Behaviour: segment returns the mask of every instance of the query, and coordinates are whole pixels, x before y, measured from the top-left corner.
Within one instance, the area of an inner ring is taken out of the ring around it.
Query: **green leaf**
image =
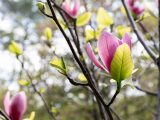
[[[119,84],[122,80],[124,80],[130,77],[132,73],[134,66],[133,61],[131,56],[131,52],[129,46],[125,43],[124,43],[117,48],[111,63],[110,71],[112,78],[116,80]]]
[[[21,80],[18,81],[19,84],[23,86],[29,86],[30,84],[30,82],[26,80],[21,79]]]
[[[116,27],[116,31],[122,39],[122,37],[123,37],[126,32],[129,33],[130,33],[131,29],[130,27],[127,27],[119,25],[119,26]]]
[[[10,52],[16,54],[16,55],[20,55],[24,52],[23,51],[20,45],[17,43],[13,41],[12,41],[9,46],[8,48]]]
[[[107,26],[109,26],[113,24],[113,19],[112,18],[109,14],[104,8],[100,7],[98,10],[97,16],[97,20],[99,28],[103,29],[104,28]]]
[[[82,26],[86,25],[89,21],[91,17],[91,13],[90,12],[86,12],[82,14],[77,17],[77,21],[76,22],[77,26],[81,27]]]
[[[120,12],[124,15],[127,16],[125,9],[122,5],[120,8]]]
[[[22,119],[25,120],[34,120],[35,118],[35,111],[34,111],[32,112],[31,113],[29,118]]]
[[[137,23],[142,21],[142,20],[146,19],[151,16],[149,12],[144,12],[143,15],[140,16],[136,21]]]
[[[58,58],[57,57],[53,58],[50,62],[50,65],[54,67],[60,71],[58,72],[63,72],[61,73],[66,74],[67,70],[66,66],[64,62],[63,58]]]
[[[46,27],[44,31],[46,39],[49,41],[52,39],[52,32],[51,28],[47,27]]]
[[[39,91],[40,93],[44,93],[45,92],[45,88],[44,87],[40,87]]]
[[[158,18],[155,16],[151,14],[147,15],[145,15],[146,14],[148,14],[148,13],[144,13],[144,14],[144,19],[140,21],[142,22],[141,23],[144,27],[145,25],[146,30],[147,28],[148,33],[152,33],[158,25]]]
[[[62,28],[65,29],[67,28],[67,26],[62,19],[59,18],[58,20]]]
[[[91,29],[86,29],[85,32],[85,39],[87,42],[95,38],[95,31]]]
[[[30,119],[30,120],[34,120],[35,116],[35,112],[31,112]]]
[[[56,116],[58,113],[58,109],[56,107],[52,107],[51,110],[51,112],[55,114]]]
[[[85,82],[83,81],[87,81],[87,80],[83,73],[80,73],[78,76],[78,78],[79,80]]]
[[[95,39],[98,39],[100,35],[101,31],[100,30],[86,29],[85,32],[85,38],[86,42],[88,42]]]

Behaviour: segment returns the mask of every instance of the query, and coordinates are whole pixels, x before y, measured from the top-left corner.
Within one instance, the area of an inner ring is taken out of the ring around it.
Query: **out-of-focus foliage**
[[[13,41],[12,40],[9,46],[9,51],[17,55],[23,54],[21,53],[23,52],[22,49],[19,44]]]
[[[97,20],[99,28],[103,29],[104,28],[107,26],[109,26],[113,24],[113,20],[111,16],[110,16],[108,12],[107,14],[107,12],[104,8],[100,7],[98,10],[97,16]]]
[[[91,13],[90,12],[86,12],[78,16],[77,20],[77,24],[76,22],[77,26],[80,26],[78,27],[86,25],[89,21],[91,17]]]
[[[96,39],[98,39],[100,35],[101,30],[96,30],[92,28],[90,29],[86,29],[85,32],[85,38],[86,42]]]
[[[130,33],[131,29],[130,27],[120,26],[122,25],[118,26],[117,25],[116,31],[120,37],[121,39],[122,37],[122,35],[123,37],[125,33]]]
[[[47,29],[46,27],[44,31],[46,39],[49,41],[51,40],[53,36],[52,37],[52,32],[51,28],[47,27]]]
[[[28,99],[28,107],[27,112],[23,118],[29,120],[49,120],[50,118],[44,107],[43,102],[33,88],[29,81],[30,77],[31,77],[37,89],[43,96],[49,106],[50,110],[54,113],[58,120],[99,120],[100,114],[96,101],[91,92],[87,88],[72,86],[66,78],[56,70],[64,71],[71,75],[76,80],[85,81],[85,77],[77,66],[69,49],[64,38],[53,21],[41,14],[39,10],[44,8],[40,5],[38,10],[36,0],[1,0],[0,4],[0,80],[0,105],[2,109],[3,107],[2,103],[4,94],[9,90],[14,93],[20,90],[24,90],[26,92]],[[138,41],[137,38],[131,29],[125,14],[121,12],[122,6],[120,0],[83,0],[87,1],[86,7],[90,10],[86,14],[83,1],[81,0],[81,5],[84,6],[80,8],[82,15],[79,23],[78,32],[82,46],[81,47],[89,68],[93,71],[92,76],[95,78],[100,90],[107,102],[109,101],[115,88],[114,83],[109,82],[110,78],[103,72],[92,65],[87,58],[84,49],[86,42],[92,42],[96,55],[97,53],[96,43],[103,28],[105,28],[109,31],[116,33],[119,37],[123,36],[124,32],[131,32],[133,47],[131,51],[132,52],[135,66],[139,70],[133,76],[134,83],[140,86],[141,88],[152,91],[156,91],[158,74],[157,69]],[[156,103],[156,98],[148,96],[145,94],[135,89],[132,89],[128,87],[124,87],[113,104],[113,108],[117,114],[118,113],[122,120],[150,120],[154,118]],[[154,0],[140,0],[146,7],[146,12],[150,13],[150,15],[136,20],[139,29],[143,32],[146,37],[151,35],[155,38],[155,42],[148,37],[149,40],[145,41],[148,46],[156,53],[155,46],[158,46],[157,19],[156,5],[154,4]],[[63,65],[62,61],[58,62],[52,61],[54,67],[50,66],[49,62],[55,57],[59,58],[64,57]],[[66,28],[65,22],[60,17],[62,28]],[[19,55],[19,61],[14,54],[10,53],[8,48],[14,53]],[[48,30],[44,34],[45,28],[49,27],[52,31]],[[151,7],[147,5],[152,3],[156,7]],[[145,26],[147,31],[146,33],[141,25]],[[19,45],[11,44],[13,40]],[[59,5],[62,0],[56,0]],[[45,10],[49,13],[47,6],[46,6]],[[24,72],[28,71],[29,76]],[[49,44],[45,41],[49,39]],[[64,68],[64,61],[66,66]]]

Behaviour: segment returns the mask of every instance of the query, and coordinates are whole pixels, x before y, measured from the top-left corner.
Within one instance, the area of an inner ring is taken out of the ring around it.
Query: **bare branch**
[[[135,86],[136,89],[147,94],[147,95],[156,96],[157,96],[157,93],[148,91],[141,88],[137,86]]]
[[[5,119],[6,120],[10,120],[10,119],[0,108],[0,115],[2,115]]]
[[[129,20],[133,30],[137,36],[138,39],[145,49],[150,56],[153,60],[155,63],[156,61],[156,57],[154,53],[153,54],[153,50],[152,52],[146,44],[145,45],[144,39],[142,35],[138,29],[136,25],[130,12],[129,11],[129,10],[126,4],[125,0],[121,0],[127,14],[127,16]]]
[[[154,38],[150,33],[149,35],[151,38],[152,43],[153,41],[153,45],[156,51],[158,52],[158,48],[156,44],[156,40]],[[141,27],[144,32],[145,33],[149,33],[147,29],[145,27],[141,22],[138,22],[139,26]]]
[[[108,107],[112,105],[112,104],[116,98],[120,91],[121,86],[117,81],[117,87],[116,91],[111,100],[108,104],[107,107],[108,105]]]
[[[47,104],[47,103],[44,98],[42,94],[37,90],[36,86],[33,82],[32,78],[29,73],[24,67],[24,62],[19,59],[19,57],[17,57],[18,60],[21,64],[22,69],[26,74],[29,79],[29,83],[30,82],[33,89],[34,89],[35,93],[37,93],[37,94],[41,99],[44,104],[44,105],[46,109],[46,110],[50,116],[53,120],[56,120],[55,116],[53,114],[50,110],[50,109]]]
[[[72,85],[79,86],[88,86],[88,83],[81,83],[74,80],[67,75],[66,76],[67,78]]]
[[[63,35],[66,40],[68,44],[75,59],[83,73],[87,79],[88,81],[89,86],[92,90],[95,96],[98,97],[101,102],[105,108],[105,109],[109,116],[110,120],[113,120],[112,113],[111,115],[110,109],[105,102],[102,96],[98,90],[96,88],[93,81],[91,76],[88,70],[89,69],[86,69],[79,59],[70,41],[70,40],[64,31],[59,22],[56,16],[54,9],[52,7],[51,1],[49,0],[47,0],[47,2],[51,11],[52,15],[52,18],[55,22]]]

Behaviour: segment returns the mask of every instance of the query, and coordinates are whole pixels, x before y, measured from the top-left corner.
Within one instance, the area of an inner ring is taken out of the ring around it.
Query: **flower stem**
[[[111,100],[108,104],[107,106],[110,107],[116,98],[120,91],[121,86],[121,82],[117,82],[117,87],[116,91]]]

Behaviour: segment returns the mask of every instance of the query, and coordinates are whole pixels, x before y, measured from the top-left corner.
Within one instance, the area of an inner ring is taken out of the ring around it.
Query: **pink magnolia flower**
[[[80,8],[80,5],[79,0],[69,1],[71,0],[65,0],[62,5],[62,7],[70,16],[75,17],[77,16],[79,8]]]
[[[27,100],[26,96],[24,92],[20,92],[18,93],[10,99],[10,92],[7,92],[4,98],[3,105],[4,103],[4,108],[6,113],[9,117],[11,120],[22,120],[22,118],[24,114],[26,111],[27,104]]]
[[[128,0],[128,4],[131,10],[134,14],[138,15],[138,16],[142,14],[144,10],[144,7],[140,6],[139,7],[136,3],[137,0]]]
[[[95,55],[90,44],[88,43],[85,49],[86,49],[86,51],[89,57],[94,64],[98,67],[104,70],[108,73],[110,73],[110,66],[115,53],[117,48],[121,45],[123,44],[127,44],[130,48],[131,50],[131,37],[127,34],[129,33],[125,33],[125,34],[121,40],[113,35],[114,34],[108,33],[110,32],[103,31],[102,34],[101,34],[97,44],[98,50],[98,54],[103,64],[102,64],[97,60]]]

